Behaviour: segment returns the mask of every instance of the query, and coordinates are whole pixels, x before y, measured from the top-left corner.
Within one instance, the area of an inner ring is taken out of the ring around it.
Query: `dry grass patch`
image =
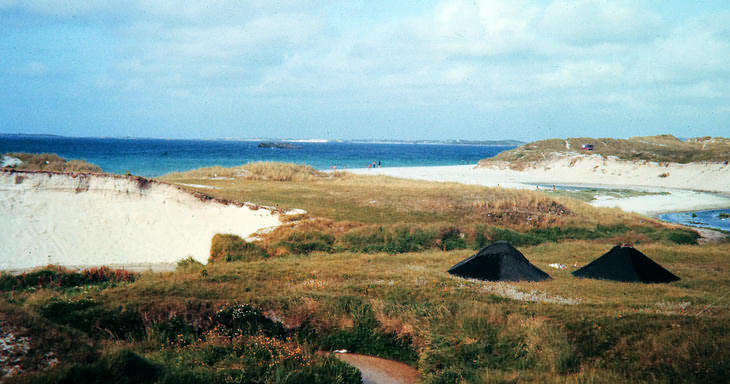
[[[227,170],[238,175],[246,167],[266,169],[258,174],[271,176],[237,176],[231,180],[210,179],[210,171],[202,170],[164,176],[163,180],[184,184],[201,184],[215,186],[214,190],[207,189],[203,191],[221,199],[253,202],[260,205],[275,206],[285,209],[302,208],[312,216],[343,222],[375,223],[380,225],[400,223],[448,223],[455,225],[491,224],[518,229],[552,226],[586,225],[641,224],[653,221],[615,209],[594,208],[583,202],[563,197],[554,198],[542,192],[499,188],[491,188],[453,183],[439,183],[379,176],[354,175],[341,172],[335,174],[318,172],[308,167],[275,163],[257,163]],[[277,181],[272,180],[297,180],[297,182]],[[286,173],[294,169],[296,174]]]
[[[528,163],[546,160],[554,153],[568,153],[575,154],[581,151],[581,145],[589,143],[594,145],[594,150],[587,153],[598,154],[604,156],[615,156],[624,160],[643,160],[659,162],[670,162],[685,163],[701,161],[710,161],[725,162],[730,160],[730,140],[719,137],[714,138],[708,137],[693,138],[683,141],[671,135],[660,135],[647,137],[634,137],[627,139],[601,138],[591,138],[585,137],[577,138],[541,140],[523,145],[515,149],[503,152],[492,158],[483,160],[483,162],[502,161],[512,162],[513,169],[522,169]]]
[[[55,154],[44,153],[40,154],[22,153],[8,153],[4,155],[17,158],[23,162],[14,169],[30,170],[35,171],[39,170],[43,171],[62,172],[82,172],[101,173],[102,169],[98,166],[82,160],[67,160]]]

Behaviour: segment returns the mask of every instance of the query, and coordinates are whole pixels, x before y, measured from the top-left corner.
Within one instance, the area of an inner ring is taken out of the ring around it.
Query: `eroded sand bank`
[[[175,262],[189,256],[203,263],[207,262],[211,239],[215,233],[231,233],[246,238],[260,229],[280,225],[279,215],[276,211],[249,204],[238,204],[216,200],[184,191],[175,186],[141,178],[109,175],[83,174],[79,175],[45,172],[19,172],[2,170],[0,174],[0,270],[17,270],[52,264],[70,266],[115,265],[119,266],[142,265],[156,265]]]

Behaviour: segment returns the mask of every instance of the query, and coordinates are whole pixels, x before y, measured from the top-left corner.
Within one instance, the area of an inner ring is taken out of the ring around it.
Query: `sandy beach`
[[[217,233],[231,233],[246,238],[260,229],[280,225],[279,213],[271,209],[262,208],[249,204],[236,204],[205,198],[182,190],[175,186],[139,178],[109,175],[73,175],[44,172],[23,172],[1,171],[0,176],[0,240],[3,250],[0,256],[0,270],[20,270],[50,264],[69,266],[111,265],[128,268],[164,269],[181,259],[190,256],[203,263],[207,262],[212,236]]]
[[[657,163],[642,161],[626,161],[595,156],[558,157],[520,170],[513,169],[504,163],[487,163],[468,165],[425,167],[377,168],[351,169],[347,172],[368,175],[380,175],[443,182],[454,182],[495,187],[526,189],[536,189],[538,184],[549,187],[553,185],[586,187],[601,189],[625,189],[657,193],[649,195],[626,197],[613,197],[599,194],[591,205],[605,207],[618,207],[625,210],[651,216],[661,213],[722,208],[730,207],[730,166],[723,163],[695,163],[691,164]]]

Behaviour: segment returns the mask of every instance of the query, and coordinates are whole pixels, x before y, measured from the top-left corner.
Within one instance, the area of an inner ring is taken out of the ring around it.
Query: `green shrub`
[[[696,231],[685,229],[673,229],[667,233],[667,239],[672,242],[676,244],[690,244],[694,245],[698,244],[698,240],[700,236]]]
[[[210,254],[208,262],[210,263],[238,261],[251,261],[263,259],[268,256],[264,250],[255,244],[247,242],[238,236],[230,234],[217,234],[212,238],[211,245]]]
[[[669,316],[649,314],[633,314],[622,318],[608,317],[590,319],[572,319],[565,324],[569,339],[575,349],[576,358],[583,363],[592,362],[595,366],[620,372],[633,380],[628,381],[671,382],[675,381],[700,383],[725,382],[730,372],[730,344],[725,337],[707,337],[707,335],[726,335],[730,331],[730,327],[725,319],[721,318],[716,319],[691,316]]]
[[[359,228],[349,231],[338,239],[338,248],[355,252],[381,252],[398,253],[413,252],[432,248],[436,243],[438,234],[435,230],[428,228],[422,228],[405,225],[389,227],[380,226]],[[453,247],[453,242],[448,244]]]
[[[359,297],[339,297],[341,309],[353,317],[354,327],[347,329],[335,329],[317,330],[306,324],[302,326],[298,333],[300,338],[320,349],[327,350],[341,349],[343,348],[353,352],[366,354],[389,358],[413,364],[418,360],[418,355],[411,345],[411,340],[402,338],[393,333],[384,332],[369,303],[364,303]]]
[[[48,266],[43,269],[17,275],[5,274],[0,277],[0,291],[19,290],[30,288],[57,288],[74,287],[83,285],[100,284],[111,282],[130,282],[135,280],[136,274],[125,270],[113,269],[104,266],[97,268],[86,269],[80,272],[73,272],[59,266]]]
[[[188,256],[188,257],[181,259],[177,262],[177,269],[185,271],[202,269],[203,265],[203,264],[194,259],[192,256]]]
[[[286,332],[282,324],[266,317],[256,308],[247,304],[233,306],[220,310],[216,315],[216,322],[224,328],[228,334],[232,335],[237,334],[252,335],[260,333],[270,337],[280,337],[285,336]]]
[[[291,252],[297,254],[308,254],[315,251],[325,252],[329,252],[333,251],[333,245],[335,241],[335,237],[330,234],[317,231],[310,231],[306,232],[294,232],[288,235],[284,240],[277,243],[275,248],[278,247],[285,247]]]
[[[486,319],[482,318],[466,317],[461,322],[461,329],[464,335],[435,334],[430,336],[428,347],[421,355],[419,367],[426,377],[425,381],[430,383],[471,382],[478,382],[478,373],[486,369],[495,369],[504,371],[525,369],[534,366],[536,362],[535,357],[529,354],[525,343],[520,336],[501,336],[501,327],[491,323]],[[471,340],[465,343],[465,339]]]
[[[193,342],[200,335],[200,331],[193,326],[187,323],[182,316],[175,316],[168,320],[156,323],[152,326],[153,332],[159,342],[164,343],[179,342],[189,343]]]
[[[292,371],[284,369],[278,369],[274,372],[272,381],[276,383],[287,384],[358,384],[362,383],[362,378],[359,370],[331,356],[328,356],[311,364],[306,365],[303,369],[296,371]]]
[[[109,309],[94,300],[88,299],[69,300],[53,299],[39,307],[39,312],[42,316],[55,323],[68,326],[82,331],[93,337],[102,338],[111,336],[121,339],[136,338],[144,334],[144,325],[139,314],[136,310],[117,308],[119,309]]]
[[[490,237],[490,241],[495,242],[493,241],[503,240],[507,241],[514,246],[536,245],[545,241],[537,236],[527,233],[522,233],[508,229],[494,228]]]
[[[117,384],[150,383],[157,382],[162,376],[164,372],[161,367],[129,350],[122,350],[113,354],[105,356],[95,361],[76,364],[67,369],[37,376],[28,381],[32,383],[87,384]]]
[[[61,172],[84,172],[101,173],[102,169],[99,167],[81,160],[72,160],[68,161],[55,154],[43,153],[39,154],[23,153],[9,153],[6,155],[17,158],[23,162],[16,169],[31,170],[37,170]]]
[[[438,240],[441,246],[441,250],[447,251],[457,249],[463,249],[467,247],[467,246],[464,234],[456,227],[446,227],[448,228],[443,228],[440,232]]]

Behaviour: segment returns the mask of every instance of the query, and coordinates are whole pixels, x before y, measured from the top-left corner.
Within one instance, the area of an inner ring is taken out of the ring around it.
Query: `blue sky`
[[[181,138],[251,138],[256,137],[370,139],[535,139],[576,136],[624,137],[668,133],[680,136],[729,136],[730,116],[730,5],[727,1],[463,0],[426,1],[234,0],[187,1],[177,0],[0,0],[0,133],[44,133],[74,136],[125,136]]]

